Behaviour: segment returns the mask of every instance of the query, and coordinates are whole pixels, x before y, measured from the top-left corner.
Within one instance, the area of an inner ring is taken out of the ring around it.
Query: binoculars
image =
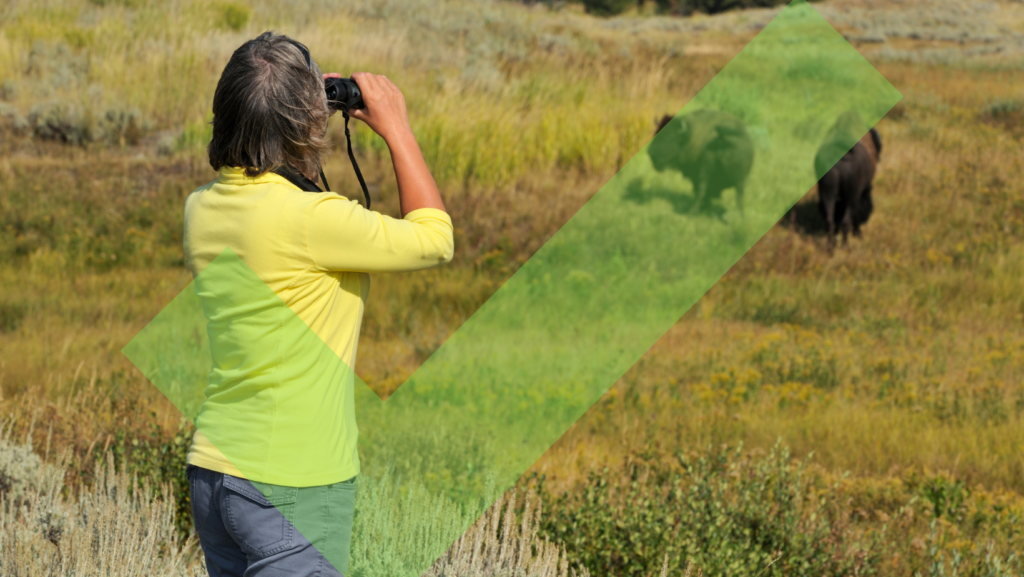
[[[365,108],[361,92],[356,82],[350,78],[337,78],[332,77],[325,79],[325,90],[329,107],[335,110],[347,111],[353,109],[360,109]]]

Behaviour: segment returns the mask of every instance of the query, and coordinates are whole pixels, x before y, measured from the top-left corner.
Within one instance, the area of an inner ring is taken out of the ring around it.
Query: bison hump
[[[815,171],[819,178],[844,158],[848,157],[852,151],[852,147],[844,142],[825,142],[819,149],[815,156],[814,163]]]
[[[745,139],[749,138],[741,120],[728,113],[711,109],[702,109],[683,116],[689,128],[689,140],[686,146],[687,155],[695,157],[717,140],[723,137],[737,137]]]

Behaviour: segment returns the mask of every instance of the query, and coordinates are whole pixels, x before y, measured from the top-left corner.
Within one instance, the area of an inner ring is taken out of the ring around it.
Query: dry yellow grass
[[[20,447],[5,432],[0,434],[0,460],[7,485],[11,482],[10,473],[19,474],[15,481],[23,485],[18,494],[8,490],[0,491],[0,573],[11,576],[58,575],[150,575],[191,577],[205,574],[196,561],[194,547],[180,548],[174,526],[174,501],[157,498],[146,481],[140,484],[123,470],[117,470],[109,453],[106,463],[96,463],[96,477],[92,487],[69,491],[64,482],[66,453],[51,466],[16,466],[11,459],[25,459]]]
[[[517,496],[514,490],[501,496],[475,524],[425,573],[424,577],[462,576],[471,577],[527,576],[534,577],[589,577],[589,572],[584,568],[578,572],[570,568],[564,549],[539,536],[539,517],[543,512],[535,494],[525,494],[522,504],[523,509],[519,517],[516,513]]]
[[[188,280],[174,260],[181,251],[173,232],[184,193],[213,177],[195,146],[186,144],[170,156],[157,156],[157,141],[202,125],[219,68],[233,48],[267,26],[303,39],[326,68],[385,72],[408,91],[412,121],[425,144],[458,228],[456,260],[450,268],[401,277],[376,276],[363,330],[358,373],[379,391],[393,390],[650,137],[655,115],[679,110],[753,35],[770,10],[687,20],[630,17],[603,23],[571,10],[555,13],[504,3],[449,2],[446,11],[431,11],[429,3],[345,3],[329,15],[270,2],[252,2],[252,18],[238,32],[220,26],[204,3],[179,1],[131,6],[64,0],[42,3],[12,2],[0,10],[0,83],[12,81],[5,104],[23,115],[53,96],[52,80],[63,73],[55,46],[66,45],[70,62],[88,56],[88,72],[74,80],[75,106],[138,107],[153,129],[135,145],[74,147],[30,139],[4,128],[0,166],[0,204],[4,217],[0,304],[20,317],[0,330],[0,390],[3,409],[22,415],[15,428],[23,433],[33,415],[52,426],[53,454],[69,446],[86,478],[85,458],[113,443],[116,430],[134,431],[150,409],[167,431],[178,423],[175,413],[118,351]],[[940,38],[957,20],[926,19],[960,9],[958,2],[929,0],[918,28],[909,3],[833,0],[820,5],[843,33],[869,34],[889,16],[906,29],[886,29],[887,42],[856,44],[905,96],[897,111],[879,124],[884,150],[875,188],[876,209],[861,239],[831,258],[820,249],[821,237],[773,230],[534,467],[559,488],[568,489],[590,469],[652,443],[665,451],[743,439],[748,446],[769,447],[780,437],[800,456],[812,452],[826,471],[850,470],[863,488],[899,481],[914,471],[946,474],[1014,502],[1022,496],[1024,361],[1020,328],[1024,322],[1024,213],[1020,143],[1011,123],[985,117],[992,104],[1022,102],[1020,57],[1013,50],[943,63],[916,62],[900,53],[1016,43],[1024,13],[1020,2],[979,2],[964,17],[965,45]],[[357,128],[361,159],[378,207],[394,212],[396,193],[380,143]],[[143,240],[125,240],[117,223],[136,218],[137,198],[154,206]],[[357,193],[340,149],[327,170],[330,182]],[[73,255],[62,237],[88,226],[80,241],[92,251]],[[470,49],[487,45],[482,61]],[[85,206],[102,208],[79,218]]]
[[[111,455],[97,464],[92,488],[69,488],[66,484],[66,452],[51,466],[32,454],[32,444],[19,444],[8,436],[9,427],[0,430],[0,573],[11,576],[60,575],[141,575],[195,577],[207,575],[198,541],[192,537],[183,548],[174,527],[173,499],[157,498],[149,485],[115,466]],[[530,493],[518,501],[514,491],[503,495],[423,574],[427,577],[453,576],[466,577],[588,577],[588,572],[571,570],[564,549],[538,536],[541,508],[536,496]],[[522,504],[522,512],[517,516],[516,505]],[[170,487],[164,486],[164,495],[170,495]]]

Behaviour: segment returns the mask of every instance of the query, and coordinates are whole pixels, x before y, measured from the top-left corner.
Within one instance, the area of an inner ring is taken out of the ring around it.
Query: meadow
[[[710,575],[780,574],[1013,575],[1023,572],[1024,474],[1024,202],[1020,145],[1024,130],[1024,4],[1017,2],[827,0],[814,5],[905,97],[878,126],[884,144],[875,189],[876,213],[848,248],[827,254],[811,191],[798,207],[799,231],[775,226],[521,480],[545,500],[533,538],[551,538],[574,569],[596,575],[682,574],[691,561]],[[119,351],[191,279],[181,265],[181,205],[187,193],[215,177],[204,156],[210,100],[220,70],[235,46],[269,28],[306,42],[323,70],[384,72],[405,91],[414,128],[456,225],[456,257],[449,267],[403,276],[375,275],[363,327],[357,372],[376,392],[391,393],[652,137],[655,116],[679,111],[779,10],[765,9],[681,18],[654,15],[650,5],[612,20],[585,15],[577,6],[488,2],[365,1],[304,3],[113,0],[16,0],[0,7],[0,409],[9,421],[3,447],[30,445],[39,460],[67,470],[63,483],[43,483],[21,516],[5,512],[3,544],[28,541],[49,560],[59,548],[35,511],[93,505],[78,492],[103,487],[120,466],[159,488],[152,521],[189,534],[182,461],[191,430]],[[397,197],[386,147],[362,125],[354,127],[355,145],[377,209],[397,214]],[[325,170],[332,185],[354,199],[362,196],[345,156],[340,118],[330,128],[336,151]],[[159,527],[151,539],[166,541],[167,575],[195,561],[195,544]],[[0,491],[11,504],[13,482],[0,471]],[[486,574],[464,566],[457,574]]]

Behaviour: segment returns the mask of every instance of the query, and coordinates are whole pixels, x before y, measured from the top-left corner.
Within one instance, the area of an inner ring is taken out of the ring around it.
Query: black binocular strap
[[[363,177],[357,163],[353,152],[348,124],[349,118],[348,112],[344,110],[342,111],[345,123],[345,133],[347,144],[348,154],[353,167],[364,194],[366,202],[366,208],[369,209],[371,204],[369,193]],[[324,181],[325,187],[327,186],[325,179]],[[323,178],[322,173],[321,171],[321,178]]]
[[[330,188],[322,168],[319,168],[319,175],[324,187],[323,191],[314,183],[306,177],[293,170],[288,167],[281,167],[273,172],[285,178],[302,190],[309,192],[318,192],[329,191]],[[366,208],[370,209],[371,201],[366,184],[354,156],[348,124],[349,115],[343,111],[343,115],[345,120],[345,133],[348,144],[348,154],[362,189],[366,202]]]
[[[349,115],[343,108],[342,112],[345,120],[345,133],[347,141],[348,154],[362,189],[366,202],[366,208],[369,209],[371,204],[369,193],[366,185],[353,153],[348,125]],[[286,169],[275,171],[303,190],[311,192],[323,192],[317,186],[302,175],[297,175],[292,171]],[[312,62],[309,51],[303,44],[287,37],[286,40],[294,45],[304,57],[308,70],[312,71]],[[326,191],[330,190],[322,168],[319,168],[319,175]],[[308,187],[312,185],[312,190]]]
[[[293,170],[286,166],[283,166],[273,171],[273,172],[283,177],[303,191],[312,192],[324,192],[318,186],[305,176]],[[321,168],[320,175],[323,180],[323,173]],[[324,186],[327,187],[326,181],[324,179]]]

